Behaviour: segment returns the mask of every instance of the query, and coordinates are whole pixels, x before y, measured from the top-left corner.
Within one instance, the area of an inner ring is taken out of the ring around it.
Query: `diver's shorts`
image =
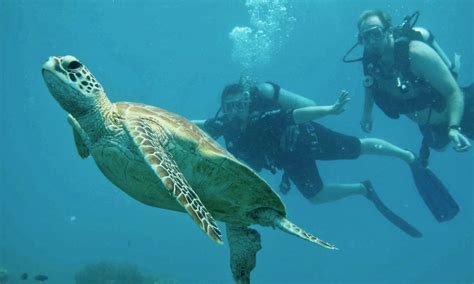
[[[312,123],[305,125],[306,129],[301,138],[301,149],[303,149],[304,155],[316,160],[329,160],[356,159],[360,156],[361,150],[361,143],[359,138],[343,134],[329,129],[320,124],[312,122]]]
[[[323,187],[323,183],[319,173],[318,169],[314,160],[309,159],[301,159],[300,161],[286,164],[283,169],[290,179],[305,198],[310,199],[316,195],[317,193],[321,191]]]
[[[359,157],[361,152],[361,143],[359,138],[333,131],[317,123],[311,123],[306,123],[301,125],[296,145],[293,152],[289,153],[282,165],[282,167],[288,175],[288,176],[305,198],[310,199],[323,189],[323,183],[318,170],[315,160],[330,160],[355,159]]]
[[[423,144],[431,148],[436,149],[442,149],[450,143],[450,139],[448,135],[448,123],[441,123],[443,124],[431,125],[425,125],[419,126],[421,132],[423,136]],[[461,122],[461,133],[462,133],[472,140],[474,140],[474,84],[471,84],[470,86],[463,88],[464,96],[464,109],[463,116]]]

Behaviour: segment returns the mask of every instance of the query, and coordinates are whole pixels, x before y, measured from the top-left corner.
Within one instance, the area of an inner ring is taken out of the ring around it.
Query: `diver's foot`
[[[407,155],[410,157],[405,161],[410,165],[416,161],[417,159],[418,161],[418,159],[417,155],[413,152],[409,150],[405,150],[409,153]]]
[[[372,199],[372,197],[375,193],[374,189],[370,180],[364,180],[366,181],[362,181],[361,184],[364,189],[364,193],[363,194],[366,198],[371,199]]]
[[[424,158],[422,158],[413,152],[414,151],[407,150],[411,155],[413,158],[408,161],[407,162],[409,166],[413,169],[413,168],[420,167],[427,168],[428,166],[428,157]]]
[[[408,164],[412,170],[416,168],[426,168],[427,166],[427,160],[423,160],[413,152],[411,150],[410,152],[414,157],[414,159],[410,162]]]

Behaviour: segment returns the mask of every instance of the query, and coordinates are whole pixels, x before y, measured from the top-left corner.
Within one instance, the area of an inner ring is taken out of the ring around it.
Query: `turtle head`
[[[102,87],[91,73],[79,60],[72,56],[51,57],[42,65],[42,75],[49,90],[53,96],[65,110],[73,115],[79,115],[87,113],[95,109],[100,98],[104,96],[104,91]]]

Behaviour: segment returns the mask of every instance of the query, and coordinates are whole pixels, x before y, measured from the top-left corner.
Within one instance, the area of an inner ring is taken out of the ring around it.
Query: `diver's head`
[[[222,92],[221,101],[222,112],[227,118],[231,120],[236,119],[245,120],[249,116],[251,99],[249,91],[245,91],[241,84],[232,84],[226,86]]]
[[[385,50],[390,43],[392,31],[391,18],[389,15],[379,10],[369,10],[361,13],[359,17],[358,24],[359,35],[358,36],[359,43],[363,44],[365,49],[369,54],[378,55],[382,55]]]

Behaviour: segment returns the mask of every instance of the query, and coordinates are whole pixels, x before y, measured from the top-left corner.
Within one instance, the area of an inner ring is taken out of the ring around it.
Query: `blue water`
[[[111,101],[134,101],[155,105],[194,119],[212,117],[219,106],[219,94],[225,84],[238,80],[242,68],[231,57],[233,46],[228,33],[236,26],[249,24],[249,13],[244,1],[111,1],[42,1],[0,0],[0,104],[1,142],[0,203],[0,264],[11,272],[11,283],[28,283],[18,280],[21,272],[42,273],[50,277],[47,283],[74,283],[74,274],[86,264],[104,260],[134,262],[144,273],[158,275],[184,283],[232,283],[227,245],[216,245],[200,232],[188,216],[142,205],[117,189],[100,173],[92,159],[83,160],[77,155],[66,114],[48,92],[40,73],[41,64],[51,55],[73,54],[88,66],[105,88]],[[338,246],[340,251],[330,251],[269,228],[256,227],[262,235],[263,248],[258,254],[257,266],[252,275],[253,283],[472,283],[474,271],[473,230],[474,149],[462,155],[449,149],[443,153],[433,153],[430,166],[450,189],[461,208],[459,215],[449,223],[437,223],[419,197],[407,166],[398,160],[378,157],[363,157],[354,161],[319,162],[320,173],[326,182],[355,182],[370,178],[388,205],[424,232],[422,239],[412,239],[384,220],[366,200],[356,197],[325,205],[313,206],[294,188],[284,199],[290,219],[305,229]],[[357,16],[363,9],[380,8],[392,14],[396,24],[406,15],[418,9],[421,13],[418,24],[432,30],[449,56],[456,52],[462,55],[461,85],[466,85],[474,80],[473,24],[474,2],[470,0],[380,1],[315,1],[294,1],[288,9],[295,21],[286,41],[269,62],[255,71],[260,80],[270,80],[322,104],[334,103],[341,88],[349,90],[352,99],[346,112],[340,116],[322,119],[322,123],[344,133],[365,137],[358,125],[363,99],[361,65],[342,63],[341,58],[355,40]],[[393,122],[376,109],[373,136],[382,138],[417,151],[421,139],[416,126],[404,118]],[[279,176],[262,173],[272,186],[278,187]]]

